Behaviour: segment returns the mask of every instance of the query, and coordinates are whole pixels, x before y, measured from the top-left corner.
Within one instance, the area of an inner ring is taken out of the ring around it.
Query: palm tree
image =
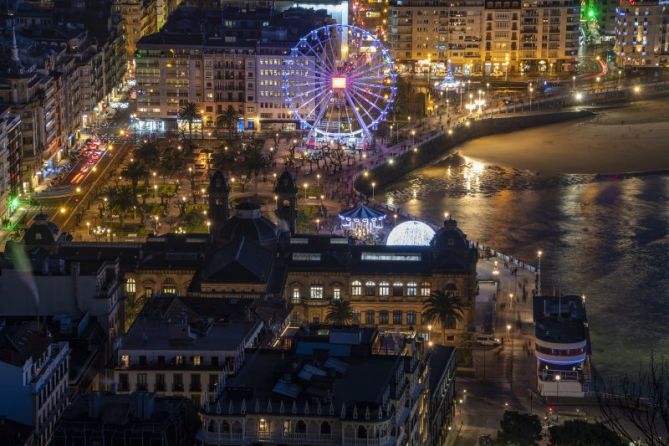
[[[439,323],[442,327],[444,339],[444,344],[446,340],[446,329],[456,326],[457,322],[462,320],[464,316],[464,309],[457,295],[451,290],[438,290],[431,293],[429,297],[424,303],[426,307],[422,316],[424,321],[431,323]]]
[[[234,136],[234,131],[236,128],[239,118],[239,114],[236,109],[229,105],[226,110],[224,114],[217,116],[217,126],[226,128],[228,130],[230,139]]]
[[[351,305],[350,301],[338,300],[333,300],[329,306],[329,310],[326,316],[325,320],[329,323],[336,325],[349,325],[354,319],[354,314]]]
[[[189,136],[189,140],[192,140],[192,125],[195,120],[200,118],[200,114],[198,112],[196,104],[192,102],[188,102],[178,111],[178,118],[188,121]]]
[[[148,170],[144,164],[139,162],[132,162],[123,170],[122,175],[127,178],[131,180],[131,184],[133,196],[136,197],[137,193],[137,188],[139,180],[143,178],[147,178],[148,174]]]
[[[120,225],[123,226],[126,214],[135,204],[136,200],[135,201],[136,196],[132,194],[132,189],[127,186],[119,186],[121,187],[111,188],[108,193],[109,199],[109,204],[110,208],[119,212]]]

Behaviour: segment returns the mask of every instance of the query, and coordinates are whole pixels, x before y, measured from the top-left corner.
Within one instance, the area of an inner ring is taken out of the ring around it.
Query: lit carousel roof
[[[391,246],[429,246],[431,241],[435,234],[435,232],[431,227],[424,223],[419,221],[407,221],[396,226],[390,233],[387,238],[386,245]]]

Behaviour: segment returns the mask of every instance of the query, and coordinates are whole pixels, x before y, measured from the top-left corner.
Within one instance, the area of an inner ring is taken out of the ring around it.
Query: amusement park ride
[[[293,49],[284,74],[283,87],[287,105],[306,133],[303,150],[309,152],[328,146],[337,145],[352,150],[366,150],[370,148],[379,123],[386,119],[396,94],[396,73],[389,52],[376,37],[363,29],[349,25],[327,25],[312,31],[301,39]]]

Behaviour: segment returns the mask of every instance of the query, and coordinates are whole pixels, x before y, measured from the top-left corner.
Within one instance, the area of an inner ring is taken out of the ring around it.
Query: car
[[[487,346],[496,346],[501,345],[501,343],[500,339],[494,337],[494,335],[490,334],[480,334],[476,336],[476,343],[480,345]]]

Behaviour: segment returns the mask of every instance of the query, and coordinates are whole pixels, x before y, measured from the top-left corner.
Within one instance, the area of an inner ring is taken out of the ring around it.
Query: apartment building
[[[304,330],[294,337],[291,351],[258,350],[248,355],[247,362],[228,383],[221,396],[214,402],[205,404],[201,411],[202,430],[197,437],[204,445],[219,445],[262,442],[298,445],[358,445],[363,444],[386,445],[404,444],[421,445],[437,444],[439,437],[430,428],[431,410],[430,397],[451,401],[454,387],[453,363],[450,359],[455,349],[442,347],[445,353],[440,361],[431,361],[432,351],[424,341],[393,335],[381,335],[376,329],[314,327],[312,331]],[[444,408],[452,414],[452,403]],[[443,420],[448,423],[450,416],[446,416]]]
[[[394,58],[408,70],[416,70],[419,65],[450,62],[454,72],[466,75],[477,73],[500,76],[509,71],[531,72],[535,71],[552,72],[573,70],[578,49],[579,3],[573,0],[540,1],[500,0],[467,0],[456,2],[449,2],[445,0],[391,0],[389,7],[389,20],[388,33],[389,45]]]
[[[226,301],[219,299],[181,298],[170,294],[163,297],[155,297],[146,303],[144,308],[126,334],[121,338],[113,371],[113,380],[116,392],[123,393],[148,390],[162,396],[179,396],[192,400],[197,408],[210,398],[214,398],[220,391],[226,375],[236,373],[244,362],[246,348],[255,346],[263,326],[263,322],[251,318],[249,301]]]
[[[142,37],[158,31],[158,11],[157,0],[117,0],[114,4],[114,11],[121,17],[125,39],[125,45],[127,60],[132,62],[137,43]],[[164,6],[161,10],[161,18],[165,18]]]
[[[0,221],[8,217],[12,206],[12,198],[16,196],[20,186],[20,168],[21,146],[20,117],[14,114],[9,106],[0,104]]]
[[[32,427],[34,431],[35,444],[41,446],[49,444],[57,422],[67,404],[68,390],[69,356],[70,352],[67,342],[54,342],[47,333],[46,328],[35,321],[12,324],[3,323],[0,328],[0,386],[3,396],[0,400],[0,415],[9,419]]]
[[[147,129],[161,129],[167,125],[183,129],[187,126],[178,119],[179,110],[189,102],[197,104],[200,116],[192,125],[193,132],[212,132],[217,126],[217,119],[231,107],[239,114],[238,130],[281,129],[295,129],[296,123],[285,103],[282,80],[288,69],[286,64],[292,47],[299,38],[328,19],[323,11],[316,12],[304,9],[292,9],[273,15],[269,9],[247,11],[229,8],[222,11],[195,9],[182,7],[175,12],[161,32],[140,39],[135,60],[137,85],[143,92],[137,99],[137,111],[141,127]],[[202,33],[194,33],[190,24],[194,21],[204,24]]]
[[[646,68],[669,67],[669,6],[664,1],[628,1],[624,0],[619,3],[617,12],[614,49],[616,58],[616,66],[623,68]]]

